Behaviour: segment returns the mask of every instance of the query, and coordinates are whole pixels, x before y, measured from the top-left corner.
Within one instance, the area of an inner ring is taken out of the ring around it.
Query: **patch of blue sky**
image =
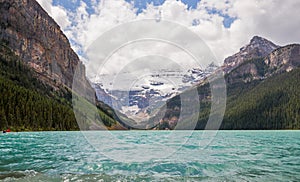
[[[61,6],[65,8],[67,10],[71,12],[75,12],[80,5],[81,4],[81,0],[53,0],[53,5],[57,6]],[[92,4],[92,0],[83,0],[83,2],[85,2],[87,6],[86,9],[89,14],[93,14],[95,13],[95,9],[94,11]],[[99,2],[99,0],[96,1]]]
[[[199,0],[181,0],[181,2],[182,2],[188,6],[188,9],[196,9],[197,8],[197,4],[201,1]]]
[[[124,0],[129,3],[133,3],[134,7],[137,8],[137,14],[141,13],[145,8],[146,10],[147,4],[153,4],[154,6],[158,6],[163,4],[166,1],[164,0]]]
[[[230,28],[233,22],[237,19],[236,17],[232,17],[225,13],[224,13],[220,10],[213,8],[212,9],[208,8],[206,9],[209,14],[217,14],[224,18],[223,23],[224,27],[226,28]]]
[[[141,13],[148,6],[146,5],[152,3],[155,7],[156,6],[162,5],[165,1],[166,0],[125,0],[126,2],[133,3],[134,7],[137,9],[137,13]],[[80,6],[81,0],[53,0],[53,5],[58,5],[63,7],[69,11],[74,12],[75,12],[78,7]],[[236,19],[235,17],[231,17],[227,14],[225,14],[221,11],[216,9],[207,9],[208,13],[211,14],[217,14],[223,17],[224,19],[223,23],[224,27],[229,28],[230,28],[232,24]],[[197,8],[197,4],[201,1],[199,0],[182,0],[180,1],[187,5],[188,9],[193,9]],[[87,5],[87,9],[86,9],[89,14],[94,14],[95,10],[93,9],[92,2],[94,0],[83,0]],[[192,24],[196,26],[199,22],[196,21]],[[98,3],[102,0],[96,0]]]
[[[237,18],[235,17],[230,17],[229,15],[225,15],[223,16],[224,18],[223,23],[225,28],[230,28],[232,24],[232,22],[233,24],[236,19],[237,21]]]
[[[156,6],[162,5],[165,1],[166,0],[124,0],[130,3],[133,3],[135,8],[137,8],[137,13],[141,13],[145,8],[146,10],[147,4],[152,4]],[[193,9],[197,8],[197,4],[201,1],[199,0],[181,0],[181,2],[182,2],[188,6],[188,9]]]
[[[69,39],[71,45],[75,46],[76,48],[77,46],[76,53],[80,56],[85,57],[85,55],[86,55],[82,46],[75,41],[71,39]]]

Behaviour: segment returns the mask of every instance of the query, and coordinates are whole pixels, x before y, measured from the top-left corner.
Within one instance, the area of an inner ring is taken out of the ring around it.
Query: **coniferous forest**
[[[300,86],[299,82],[300,78],[300,68],[296,68],[290,72],[281,73],[265,79],[259,80],[254,80],[249,82],[237,81],[233,83],[230,83],[229,79],[232,73],[225,75],[227,95],[226,108],[224,117],[220,129],[227,130],[260,130],[295,129],[300,129]],[[195,129],[202,130],[206,128],[209,117],[211,113],[211,92],[209,83],[197,87],[201,106],[197,124]],[[159,124],[159,129],[169,128],[168,124],[168,120],[173,117],[179,118],[181,104],[180,95],[179,95],[168,101],[166,113],[163,113],[166,121]],[[248,61],[256,64],[259,71],[263,74],[267,70],[261,59]],[[181,125],[187,125],[189,124],[188,120],[183,120]],[[242,77],[249,77],[249,75],[242,75]]]
[[[279,74],[260,82],[248,83],[237,83],[240,85],[229,85],[228,89],[229,95],[224,119],[221,128],[224,129],[300,129],[300,86],[299,82],[300,78],[300,69],[298,68],[290,72]],[[242,89],[237,92],[237,88]]]
[[[25,64],[7,47],[5,43],[1,42],[0,56],[0,129],[5,129],[9,128],[13,131],[30,131],[53,130],[79,130],[79,129],[72,107],[72,91],[65,87],[60,87],[59,89],[55,89],[37,78],[37,73],[35,72]],[[112,119],[116,116],[110,109],[103,104],[100,105],[105,109],[98,109],[99,115],[106,126],[111,127],[117,123],[115,119]]]
[[[3,43],[1,43],[0,72],[0,129],[5,129],[10,128],[15,131],[21,131],[62,130],[79,130],[79,128],[71,105],[72,93],[68,88],[55,89],[37,78],[37,73],[35,72],[25,64]],[[220,129],[300,129],[300,87],[299,83],[300,77],[300,67],[290,72],[275,75],[264,80],[260,80],[252,81],[247,83],[240,81],[233,83],[229,83],[229,79],[230,75],[226,75],[227,85],[227,102],[225,115]],[[205,129],[210,112],[210,93],[209,83],[198,87],[198,93],[201,99],[201,109],[196,129]],[[103,103],[98,103],[98,113],[103,122],[108,128],[115,129],[125,129],[118,123],[122,123],[111,109]],[[174,116],[179,118],[180,112],[180,95],[168,101],[168,108],[166,113],[166,117],[170,118]],[[265,64],[256,64],[263,74]],[[158,127],[162,129],[166,128],[167,123],[161,123]],[[260,63],[261,59],[250,61]]]

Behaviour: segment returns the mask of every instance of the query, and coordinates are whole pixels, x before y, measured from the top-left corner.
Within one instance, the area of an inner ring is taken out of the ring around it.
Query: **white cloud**
[[[67,27],[71,25],[71,23],[68,16],[67,12],[63,7],[59,6],[53,6],[52,4],[52,0],[37,0],[37,1],[47,12],[58,24],[62,29],[66,29]]]
[[[136,10],[133,5],[122,0],[113,1],[109,0],[103,0],[98,3],[94,0],[92,3],[96,13],[91,15],[88,14],[86,4],[82,1],[76,12],[72,13],[70,12],[66,13],[66,10],[61,7],[51,5],[51,1],[42,0],[38,0],[42,5],[64,29],[68,37],[79,45],[72,45],[77,51],[81,49],[86,50],[94,40],[98,38],[103,33],[120,24],[135,20],[154,18],[159,19],[173,21],[187,27],[201,37],[209,46],[221,64],[225,57],[235,53],[255,35],[260,35],[282,45],[300,41],[300,35],[298,31],[300,28],[300,20],[297,13],[300,8],[300,1],[290,0],[283,1],[277,0],[261,0],[257,1],[243,0],[229,0],[225,1],[215,0],[201,0],[198,4],[197,8],[188,10],[186,5],[180,1],[171,0],[167,0],[160,6],[148,5],[146,9],[141,13],[136,16]],[[236,17],[230,28],[225,28],[223,24],[224,18],[219,14],[212,14],[208,12],[212,10],[217,11],[232,17]],[[138,54],[136,49],[128,52],[128,54]],[[71,26],[69,19],[74,23]],[[124,54],[122,54],[122,59],[125,59]],[[197,25],[192,24],[196,21]]]
[[[281,44],[287,44],[293,42],[299,42],[300,38],[300,34],[296,32],[300,27],[300,20],[298,17],[298,11],[300,7],[300,1],[288,0],[283,2],[279,0],[260,0],[262,1],[248,2],[238,1],[233,4],[233,7],[230,11],[235,14],[239,17],[239,21],[235,22],[233,26],[232,32],[239,32],[246,33],[247,36],[250,36],[254,34],[258,34],[270,39]]]

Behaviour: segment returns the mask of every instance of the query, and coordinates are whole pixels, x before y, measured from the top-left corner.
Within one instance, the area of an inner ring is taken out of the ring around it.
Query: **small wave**
[[[30,182],[41,181],[45,181],[56,182],[61,181],[61,178],[59,177],[51,177],[37,172],[33,170],[28,170],[24,171],[20,171],[4,172],[0,172],[0,181],[9,182]]]
[[[145,181],[158,182],[162,181],[167,182],[188,181],[202,181],[209,178],[206,177],[170,177],[172,176],[166,177],[162,177],[146,175],[129,175],[131,176],[122,175],[114,174],[116,175],[98,174],[88,174],[83,175],[73,174],[67,174],[62,176],[62,181],[98,181],[103,182],[110,181],[119,182],[138,181]]]
[[[36,171],[32,170],[28,170],[24,171],[20,171],[4,172],[0,172],[0,180],[14,179],[18,179],[31,176],[35,176],[37,173]]]

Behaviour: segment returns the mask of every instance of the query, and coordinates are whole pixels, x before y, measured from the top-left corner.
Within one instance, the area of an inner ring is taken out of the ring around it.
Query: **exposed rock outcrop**
[[[240,52],[226,59],[222,69],[226,71],[225,77],[227,92],[225,115],[220,115],[223,119],[219,129],[243,129],[299,129],[299,90],[300,60],[300,44],[294,44],[276,48],[276,45],[262,38],[254,37],[249,45],[242,48]],[[158,123],[157,129],[173,129],[175,124],[177,130],[179,125],[184,129],[188,129],[191,125],[191,118],[175,122],[178,117],[185,117],[181,104],[183,99],[181,94],[167,101],[167,104],[158,111],[156,116],[150,119],[154,121],[153,123]],[[187,100],[191,104],[184,107],[189,109],[189,114],[194,113],[198,117],[197,124],[194,128],[202,130],[209,128],[214,119],[210,119],[218,115],[217,111],[212,109],[213,102],[212,98],[220,96],[218,95],[212,95],[210,86],[213,86],[207,80],[197,86],[200,103],[200,113],[192,111],[192,100]],[[185,91],[184,94],[189,94]]]
[[[0,23],[1,27],[0,32],[0,40],[6,43],[8,47],[12,49],[15,53],[17,55],[38,73],[39,73],[40,79],[47,81],[47,83],[53,86],[62,85],[72,88],[73,77],[76,69],[78,70],[76,77],[82,84],[86,84],[87,82],[85,75],[85,68],[75,52],[71,49],[70,44],[67,38],[63,33],[58,25],[35,0],[0,0],[0,12],[1,16]]]
[[[263,78],[263,74],[262,76],[261,73],[260,75],[258,66],[254,63],[253,62],[249,62],[249,63],[239,66],[238,69],[233,70],[227,77],[227,81],[228,83],[243,82],[250,82],[254,80],[257,80]]]
[[[254,36],[251,40],[249,44],[241,48],[239,52],[225,59],[223,69],[226,73],[228,73],[241,64],[245,61],[252,59],[254,59],[268,56],[271,52],[281,47],[266,39],[256,36]]]
[[[295,68],[300,66],[300,45],[298,44],[291,44],[293,45],[288,45],[284,47],[277,49],[270,54],[270,55],[266,57],[264,61],[267,66],[268,64],[269,69],[266,74],[266,76],[269,76],[275,73],[289,72],[293,70]]]
[[[279,73],[289,72],[296,68],[300,66],[300,44],[293,44],[282,47],[278,48],[268,55],[264,57],[250,59],[246,60],[228,74],[227,79],[229,83],[240,82],[250,82],[254,80],[262,80],[272,76],[275,74],[281,74]]]

